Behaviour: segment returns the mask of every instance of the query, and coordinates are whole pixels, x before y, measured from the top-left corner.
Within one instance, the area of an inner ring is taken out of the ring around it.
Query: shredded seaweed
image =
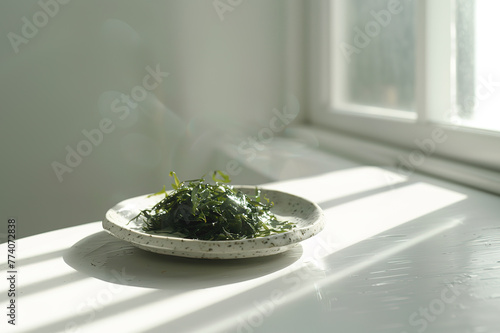
[[[152,195],[164,195],[165,197],[150,209],[143,210],[135,217],[131,221],[144,216],[143,231],[152,231],[163,232],[185,238],[205,240],[234,240],[267,236],[278,233],[289,231],[294,227],[293,223],[286,221],[279,221],[271,211],[274,204],[256,186],[254,195],[248,195],[230,185],[230,177],[221,171],[213,171],[212,178],[215,184],[207,183],[204,177],[197,179],[184,181],[180,181],[174,171],[169,173],[174,180],[171,191],[166,191],[165,187],[159,192]]]

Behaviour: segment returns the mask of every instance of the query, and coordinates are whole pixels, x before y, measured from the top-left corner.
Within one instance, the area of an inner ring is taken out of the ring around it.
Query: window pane
[[[407,111],[414,111],[415,98],[414,94],[415,86],[415,7],[412,1],[368,0],[335,0],[334,4],[335,18],[342,21],[340,31],[336,32],[337,37],[336,41],[340,54],[334,70],[335,79],[333,89],[335,89],[336,103],[362,105]]]
[[[451,119],[455,124],[498,131],[500,130],[500,49],[498,45],[498,33],[500,29],[500,20],[498,20],[498,14],[500,10],[500,0],[455,0],[455,40],[451,41],[457,46],[454,56],[456,60],[455,75],[455,87],[452,93],[453,103]]]

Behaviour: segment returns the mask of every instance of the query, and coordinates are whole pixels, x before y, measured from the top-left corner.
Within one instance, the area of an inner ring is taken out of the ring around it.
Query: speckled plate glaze
[[[139,248],[157,253],[184,257],[214,259],[224,259],[257,257],[271,255],[289,250],[300,242],[317,234],[324,228],[323,212],[317,204],[300,197],[284,192],[269,189],[261,188],[262,192],[274,203],[272,211],[279,220],[287,220],[295,223],[296,227],[288,232],[269,236],[238,240],[209,241],[175,237],[162,232],[146,232],[142,230],[143,220],[139,219],[129,222],[133,218],[142,210],[151,207],[165,197],[161,195],[149,197],[145,195],[136,197],[122,201],[107,211],[105,218],[102,223],[104,229],[116,237],[131,243]],[[256,188],[252,186],[233,186],[248,194],[253,194]]]

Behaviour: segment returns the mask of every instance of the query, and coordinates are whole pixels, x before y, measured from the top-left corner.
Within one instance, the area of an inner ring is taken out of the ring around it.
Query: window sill
[[[295,140],[312,142],[316,146],[323,150],[361,163],[380,166],[391,169],[401,176],[410,176],[415,173],[426,174],[453,182],[496,194],[500,194],[500,173],[495,171],[435,156],[416,146],[414,150],[398,148],[331,131],[327,131],[314,126],[299,126],[287,130],[287,137]]]

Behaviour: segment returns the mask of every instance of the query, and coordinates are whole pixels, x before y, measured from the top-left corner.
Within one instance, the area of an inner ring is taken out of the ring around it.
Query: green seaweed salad
[[[207,183],[204,178],[179,182],[177,175],[172,171],[169,175],[174,178],[173,191],[166,191],[164,186],[162,191],[152,195],[166,195],[163,199],[150,209],[143,210],[135,217],[131,221],[143,216],[144,220],[143,230],[163,232],[180,237],[203,240],[234,240],[266,236],[291,230],[295,225],[287,221],[278,221],[276,216],[270,211],[274,204],[256,187],[254,195],[248,195],[228,184],[230,180],[226,174],[220,171],[213,172],[212,177],[215,184]]]

